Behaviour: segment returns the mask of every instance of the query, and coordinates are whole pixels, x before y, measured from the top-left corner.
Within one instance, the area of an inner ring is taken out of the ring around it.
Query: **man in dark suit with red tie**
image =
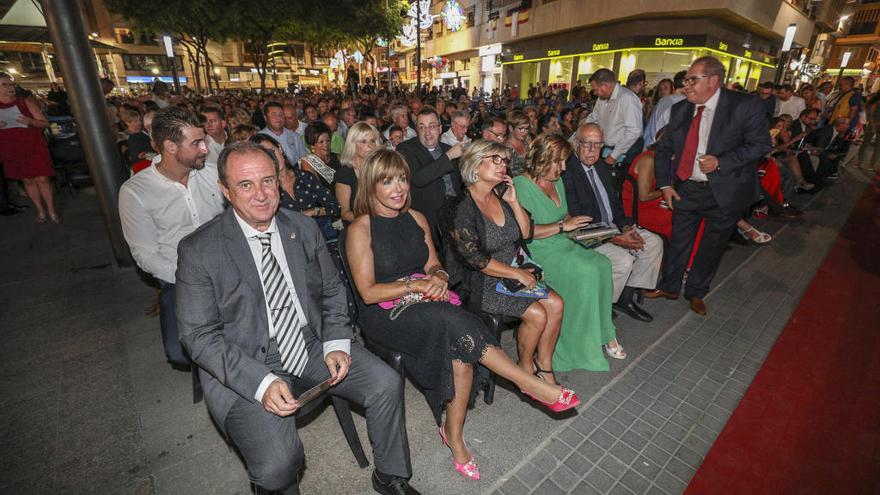
[[[673,213],[672,235],[666,253],[662,279],[656,290],[644,293],[646,297],[678,299],[685,269],[701,221],[705,219],[705,228],[684,289],[684,294],[694,312],[705,316],[706,308],[703,299],[717,270],[724,250],[736,226],[736,222],[757,198],[757,165],[760,158],[772,150],[767,118],[758,98],[724,89],[725,69],[722,63],[714,57],[701,57],[694,61],[686,74],[684,91],[687,99],[673,106],[666,132],[655,148],[656,183]]]

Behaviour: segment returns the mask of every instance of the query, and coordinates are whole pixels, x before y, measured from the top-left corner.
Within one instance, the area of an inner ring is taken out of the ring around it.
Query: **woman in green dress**
[[[573,217],[568,214],[564,189],[560,176],[565,169],[565,162],[572,152],[571,145],[558,135],[542,135],[533,142],[526,158],[524,174],[515,178],[514,183],[520,204],[529,211],[535,224],[533,237],[529,244],[532,258],[544,268],[544,279],[564,300],[565,306],[560,334],[553,357],[554,368],[558,371],[581,369],[606,372],[610,367],[603,355],[603,349],[608,356],[617,359],[624,359],[626,355],[623,347],[618,344],[611,314],[613,290],[611,264],[607,257],[578,245],[565,234],[590,224],[591,218],[586,216]]]

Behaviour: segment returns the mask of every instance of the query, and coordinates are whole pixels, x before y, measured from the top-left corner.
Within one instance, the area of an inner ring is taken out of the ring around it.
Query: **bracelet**
[[[563,233],[564,231],[564,221],[560,221],[559,223],[558,221],[558,226],[559,230],[558,233]]]
[[[443,273],[445,276],[445,281],[448,282],[449,278],[449,274],[443,269],[438,269],[433,272],[432,275],[436,275],[440,273]]]
[[[407,292],[406,296],[413,294],[413,290],[411,284],[413,280],[412,277],[406,277],[405,280],[405,288]]]

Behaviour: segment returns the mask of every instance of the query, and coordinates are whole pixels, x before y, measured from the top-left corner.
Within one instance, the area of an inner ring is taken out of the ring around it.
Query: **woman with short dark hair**
[[[303,137],[311,152],[300,160],[300,169],[315,175],[328,190],[332,191],[336,173],[341,167],[337,154],[331,152],[331,138],[332,132],[328,126],[320,121],[314,121],[306,127]]]

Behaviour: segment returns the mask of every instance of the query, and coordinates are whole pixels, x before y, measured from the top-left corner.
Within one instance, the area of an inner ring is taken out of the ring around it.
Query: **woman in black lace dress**
[[[466,189],[466,194],[455,210],[452,238],[456,250],[464,264],[472,270],[467,278],[470,292],[469,302],[474,309],[518,318],[522,321],[516,334],[520,368],[551,383],[556,383],[552,370],[552,357],[559,334],[563,311],[563,301],[559,295],[550,290],[546,300],[511,296],[497,292],[496,286],[503,279],[515,279],[529,289],[536,285],[535,276],[528,270],[511,266],[519,250],[525,250],[524,238],[531,238],[532,225],[528,214],[518,203],[511,179],[506,173],[506,166],[510,163],[511,149],[506,145],[487,140],[478,140],[471,144],[460,160],[460,170]],[[500,185],[504,190],[500,197],[495,187]]]
[[[427,222],[422,214],[409,208],[409,170],[401,155],[393,150],[379,149],[368,156],[361,168],[355,207],[356,220],[349,226],[346,242],[347,260],[350,265],[354,284],[360,297],[359,323],[369,339],[404,354],[405,365],[421,388],[435,393],[433,402],[446,407],[446,423],[440,427],[441,438],[452,449],[455,469],[470,479],[479,479],[479,472],[473,457],[464,443],[463,429],[473,377],[473,364],[478,362],[509,381],[553,411],[563,411],[576,406],[580,402],[573,391],[545,382],[516,366],[502,350],[478,317],[449,302],[447,275],[440,265]],[[400,299],[398,307],[384,310],[378,303]]]

